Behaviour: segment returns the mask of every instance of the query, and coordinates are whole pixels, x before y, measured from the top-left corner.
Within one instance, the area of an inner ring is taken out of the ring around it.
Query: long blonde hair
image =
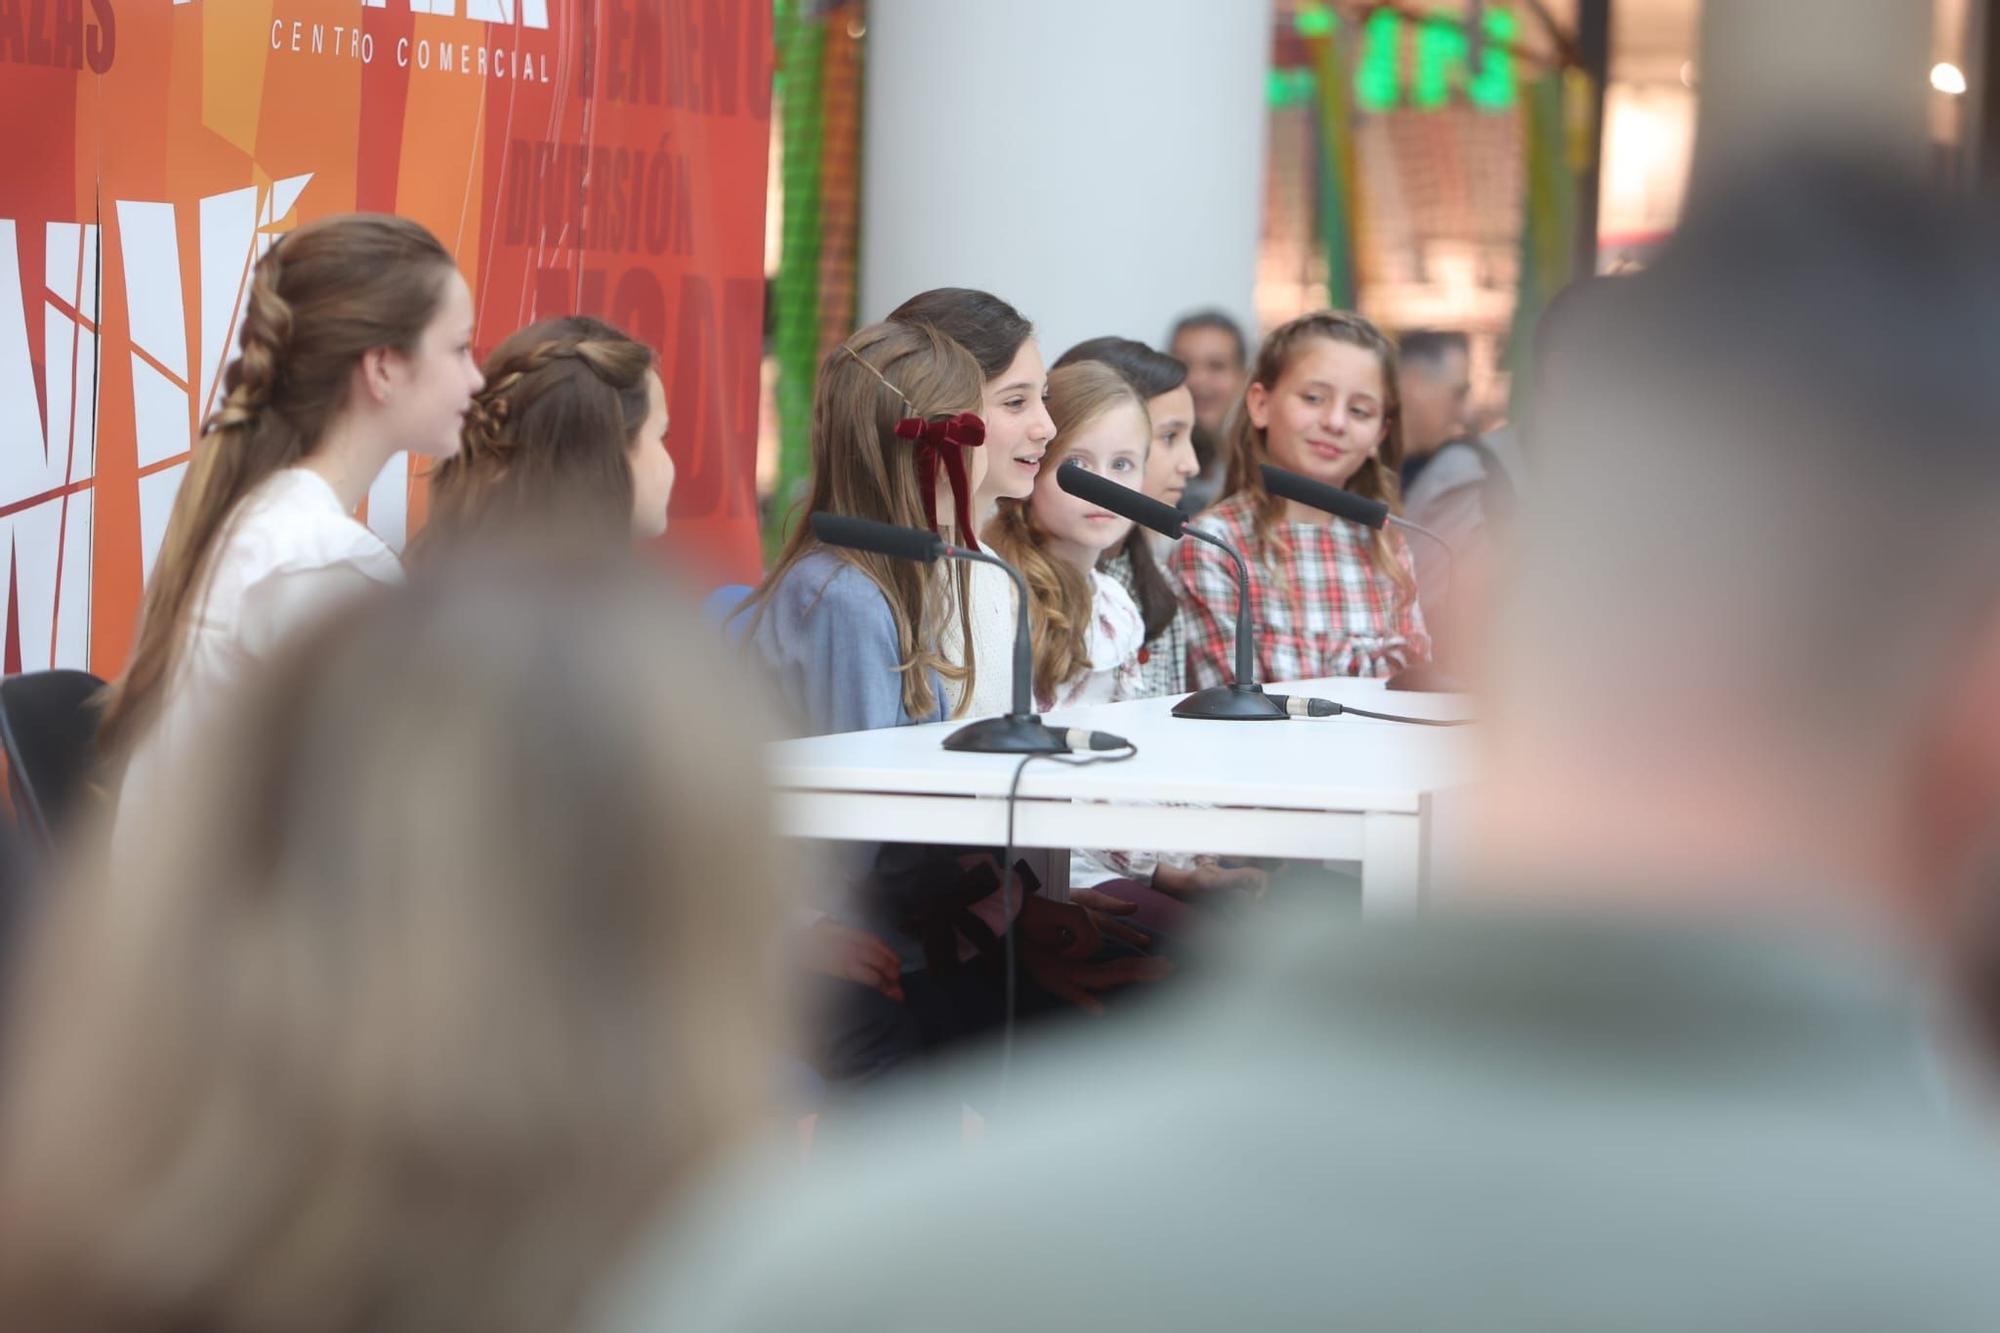
[[[136,643],[124,675],[109,690],[99,734],[100,748],[115,761],[123,758],[153,717],[176,667],[213,556],[236,505],[269,476],[303,461],[345,403],[352,370],[366,351],[380,347],[410,352],[439,309],[453,258],[431,233],[416,222],[384,214],[346,214],[316,220],[281,238],[254,264],[240,335],[240,353],[223,374],[224,399],[205,423],[178,493],[145,592]]]
[[[983,535],[995,553],[1020,569],[1030,591],[1035,695],[1044,702],[1089,665],[1088,641],[1093,612],[1093,593],[1084,573],[1045,550],[1046,532],[1035,519],[1028,499],[1002,498]],[[1070,441],[1109,413],[1133,405],[1146,420],[1146,403],[1129,381],[1110,365],[1096,361],[1078,361],[1050,373],[1048,407],[1058,432],[1041,461],[1045,475],[1063,464]]]
[[[764,711],[735,682],[728,652],[650,574],[555,566],[538,552],[531,560],[493,556],[375,598],[303,635],[231,704],[168,812],[147,816],[143,874],[83,873],[56,894],[29,945],[0,1080],[0,1327],[46,1331],[295,1329],[303,1333],[546,1333],[580,1326],[584,1302],[633,1233],[705,1156],[755,1124],[774,1035],[766,953],[785,874],[752,738],[720,725]]]
[[[1395,346],[1371,321],[1351,312],[1327,310],[1302,315],[1273,331],[1262,343],[1248,382],[1274,389],[1299,349],[1315,338],[1359,347],[1375,355],[1381,366],[1385,396],[1385,435],[1380,447],[1347,482],[1345,490],[1384,503],[1400,513],[1401,501],[1399,479],[1403,447]],[[1248,495],[1253,501],[1253,527],[1260,548],[1268,553],[1281,549],[1286,543],[1280,524],[1284,503],[1264,487],[1260,466],[1271,461],[1266,430],[1252,424],[1246,405],[1239,403],[1231,418],[1225,497]],[[1406,599],[1415,597],[1415,584],[1397,554],[1399,542],[1386,526],[1373,535],[1370,554],[1375,568]]]
[[[816,383],[811,434],[811,474],[803,515],[823,512],[913,528],[928,528],[929,513],[914,446],[894,434],[896,423],[913,412],[926,417],[980,411],[983,382],[978,365],[965,349],[930,325],[891,319],[857,331],[823,358]],[[970,700],[975,669],[965,584],[946,568],[844,549],[832,553],[857,568],[883,592],[896,626],[904,710],[914,717],[927,716],[937,705],[930,674],[962,685],[962,698]],[[778,584],[802,558],[822,547],[801,520],[747,606],[753,631]],[[948,614],[958,617],[966,661],[955,665],[941,652],[942,628]]]

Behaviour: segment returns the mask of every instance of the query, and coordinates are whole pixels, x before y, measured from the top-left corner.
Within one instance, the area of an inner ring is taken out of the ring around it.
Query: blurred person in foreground
[[[634,570],[481,552],[482,568],[442,566],[408,590],[381,594],[298,641],[238,692],[171,801],[149,808],[134,879],[84,873],[62,886],[28,939],[0,1088],[0,1327],[49,1333],[78,1330],[544,1333],[568,1328],[633,1229],[759,1117],[769,1064],[768,948],[776,883],[754,716],[726,652],[651,578]]]
[[[2000,1166],[1946,1013],[1967,988],[1945,984],[1991,930],[2000,883],[2000,385],[2000,233],[1895,179],[1803,154],[1695,210],[1652,273],[1604,285],[1571,320],[1535,419],[1546,472],[1492,658],[1483,864],[1453,910],[1410,925],[1295,922],[1214,989],[1107,1043],[1074,1037],[1019,1067],[977,1150],[898,1159],[864,1152],[667,1239],[608,1324],[614,1329],[1238,1329],[2000,1329]]]

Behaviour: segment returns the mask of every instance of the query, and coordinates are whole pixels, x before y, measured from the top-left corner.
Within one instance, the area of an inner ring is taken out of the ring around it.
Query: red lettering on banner
[[[741,7],[732,0],[707,0],[701,31],[705,39],[700,52],[703,71],[701,85],[708,96],[702,108],[730,116],[737,114],[738,69],[740,57]]]
[[[82,69],[83,36],[81,0],[56,0],[54,10],[53,43],[51,63],[59,67]]]
[[[48,0],[31,0],[28,24],[28,56],[27,63],[44,66],[51,65],[53,44],[46,27],[49,11]]]
[[[505,181],[500,202],[502,233],[508,245],[557,245],[632,253],[688,255],[693,252],[692,172],[684,156],[660,150],[650,153],[622,148],[585,149],[582,145],[534,143],[518,139],[510,142],[503,157]]]
[[[770,39],[767,6],[732,0],[607,0],[605,51],[598,51],[595,24],[586,30],[578,75],[579,91],[586,97],[601,91],[605,96],[628,104],[672,107],[731,117],[746,112],[765,119],[770,115]]]
[[[110,0],[90,0],[94,23],[86,40],[86,58],[92,72],[105,73],[112,66],[116,47],[116,17]]]
[[[79,70],[86,66],[100,74],[109,69],[115,52],[115,16],[109,0],[89,0],[92,20],[86,27],[83,0],[0,0],[0,62]]]

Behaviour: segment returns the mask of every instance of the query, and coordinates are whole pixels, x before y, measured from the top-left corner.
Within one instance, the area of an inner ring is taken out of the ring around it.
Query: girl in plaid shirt
[[[1231,432],[1227,498],[1201,516],[1202,527],[1241,551],[1248,566],[1259,674],[1267,682],[1342,676],[1382,677],[1430,660],[1431,644],[1417,600],[1411,557],[1401,536],[1389,528],[1374,532],[1270,495],[1262,485],[1260,466],[1266,462],[1395,506],[1402,449],[1395,391],[1394,347],[1374,325],[1356,314],[1323,310],[1278,328],[1263,344]],[[1189,613],[1188,685],[1198,689],[1232,680],[1236,624],[1236,578],[1230,558],[1205,543],[1182,541],[1170,559]]]

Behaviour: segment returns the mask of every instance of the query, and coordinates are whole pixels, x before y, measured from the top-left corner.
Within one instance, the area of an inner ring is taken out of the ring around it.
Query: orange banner
[[[764,213],[771,102],[771,39],[765,0],[0,0],[0,115],[13,130],[0,157],[0,535],[6,543],[5,671],[75,666],[115,676],[129,651],[140,594],[197,431],[234,349],[251,262],[278,235],[317,216],[359,209],[400,213],[428,225],[453,251],[475,294],[481,353],[524,322],[576,311],[609,319],[658,349],[672,418],[669,444],[679,470],[668,547],[699,581],[755,581],[758,569],[754,472],[762,330]],[[398,550],[422,516],[422,481],[399,455],[373,487],[362,518]]]

